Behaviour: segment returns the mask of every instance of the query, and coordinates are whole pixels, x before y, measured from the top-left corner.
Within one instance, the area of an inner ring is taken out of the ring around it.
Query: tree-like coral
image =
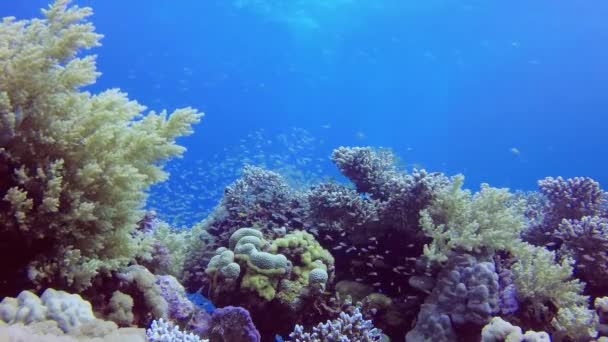
[[[481,191],[472,196],[469,191],[460,189],[465,179],[461,176],[455,176],[451,186],[441,190],[429,208],[422,211],[420,220],[422,228],[427,235],[433,239],[431,243],[425,246],[424,254],[430,261],[445,262],[450,251],[459,249],[468,252],[476,251],[480,249],[499,250],[510,250],[514,241],[518,241],[520,237],[520,232],[523,226],[521,203],[512,201],[512,196],[507,189],[490,188],[487,184],[482,184]]]
[[[574,340],[585,340],[594,334],[594,312],[588,309],[588,297],[582,295],[584,284],[572,277],[573,270],[572,265],[574,261],[570,258],[564,258],[559,264],[555,262],[555,253],[544,248],[519,242],[515,244],[514,251],[517,260],[512,266],[514,284],[517,290],[517,295],[520,302],[529,302],[532,307],[544,307],[548,303],[557,307],[557,312],[551,323],[557,336],[567,336]]]
[[[98,46],[101,36],[95,33],[93,25],[86,20],[93,12],[88,8],[69,7],[69,0],[58,0],[44,12],[45,18],[19,22],[12,18],[5,18],[0,25],[0,96],[0,226],[1,251],[4,263],[0,275],[1,279],[23,279],[26,273],[31,281],[53,283],[59,287],[85,288],[98,272],[115,270],[145,251],[143,239],[133,231],[141,214],[140,210],[146,196],[144,191],[151,185],[166,179],[167,175],[162,169],[162,163],[168,159],[182,154],[184,148],[175,144],[175,138],[192,133],[191,126],[203,116],[190,108],[181,109],[168,116],[166,112],[142,114],[145,108],[116,90],[110,90],[94,95],[79,89],[94,82],[99,74],[95,69],[95,56],[82,56],[82,50]],[[9,283],[3,292],[15,292],[20,285]]]

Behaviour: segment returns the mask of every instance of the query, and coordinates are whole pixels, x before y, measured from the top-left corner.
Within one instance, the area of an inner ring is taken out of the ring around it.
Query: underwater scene
[[[586,1],[372,0],[0,0],[0,207],[0,342],[373,342],[561,342],[608,341],[608,191],[608,110],[608,3]]]

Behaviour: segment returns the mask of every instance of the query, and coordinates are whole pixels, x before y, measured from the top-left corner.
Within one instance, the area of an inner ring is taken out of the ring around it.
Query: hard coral
[[[513,279],[519,301],[533,308],[544,308],[548,306],[556,307],[556,314],[550,318],[550,326],[545,327],[545,330],[553,329],[558,336],[565,336],[574,340],[585,340],[593,336],[594,314],[588,307],[588,297],[581,294],[585,285],[577,279],[572,277],[573,271],[573,261],[570,257],[563,258],[559,264],[555,260],[555,253],[544,248],[535,246],[525,243],[517,243],[514,251],[517,261],[512,265]],[[531,325],[539,322],[526,322]]]
[[[584,216],[579,220],[570,220],[564,219],[557,230],[556,235],[562,242],[562,249],[564,253],[572,257],[575,261],[575,275],[595,289],[599,290],[603,290],[608,282],[608,219],[599,217]]]
[[[332,152],[331,159],[337,166],[342,174],[355,184],[357,192],[370,194],[374,197],[380,199],[385,199],[388,194],[385,188],[391,177],[396,174],[395,157],[389,150],[375,150],[369,147],[340,147]]]
[[[334,320],[319,324],[313,328],[312,332],[305,332],[304,327],[300,325],[296,325],[294,330],[290,335],[290,341],[299,342],[369,342],[380,341],[382,336],[382,332],[374,327],[371,321],[364,319],[358,307],[355,307],[351,313],[341,312],[338,318]]]
[[[208,342],[208,340],[202,340],[197,336],[191,333],[187,333],[182,331],[176,326],[162,319],[152,321],[150,328],[146,332],[147,341],[150,342]]]
[[[538,182],[540,192],[544,199],[541,206],[537,206],[534,215],[538,217],[532,223],[525,232],[524,236],[526,240],[537,245],[545,245],[553,249],[559,248],[562,242],[554,235],[563,219],[574,220],[579,220],[586,216],[601,216],[606,211],[603,207],[605,199],[605,193],[601,189],[599,183],[588,177],[579,177],[564,179],[560,177],[555,178],[549,177]]]
[[[480,327],[489,322],[493,314],[498,313],[499,292],[498,275],[495,271],[494,262],[487,256],[475,256],[468,254],[451,254],[448,263],[438,275],[437,284],[432,293],[427,299],[419,315],[415,328],[407,334],[408,341],[427,340],[435,340],[439,334],[443,336],[439,340],[449,341],[455,339],[455,328],[469,325]],[[472,332],[477,333],[478,329]]]
[[[93,14],[90,8],[68,7],[70,0],[58,0],[44,12],[45,18],[19,22],[10,17],[0,23],[0,129],[0,220],[3,224],[0,230],[1,256],[5,262],[0,273],[0,278],[15,281],[27,273],[32,281],[79,289],[87,287],[98,272],[115,270],[125,265],[137,255],[145,252],[141,236],[134,233],[148,186],[168,178],[161,168],[163,162],[182,153],[185,149],[175,144],[175,138],[192,133],[191,125],[199,121],[202,115],[189,108],[181,109],[168,116],[165,112],[143,115],[144,108],[115,89],[94,95],[79,90],[96,81],[95,56],[82,56],[82,50],[98,46],[100,37],[86,18]],[[9,282],[0,292],[13,292],[22,285]]]
[[[541,193],[546,196],[550,203],[550,214],[561,219],[579,219],[585,216],[597,215],[601,209],[602,199],[604,194],[599,185],[599,183],[588,177],[577,177],[568,179],[548,177],[538,182]]]

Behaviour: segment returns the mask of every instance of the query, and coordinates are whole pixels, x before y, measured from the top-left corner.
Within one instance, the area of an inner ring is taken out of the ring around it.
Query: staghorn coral
[[[482,249],[493,251],[500,250],[510,250],[514,241],[518,241],[523,225],[520,202],[511,203],[512,197],[508,190],[491,188],[486,184],[481,184],[481,191],[472,196],[469,191],[460,189],[465,179],[461,176],[455,176],[451,186],[441,191],[429,208],[422,211],[420,221],[422,228],[427,235],[433,239],[431,243],[424,246],[424,254],[430,261],[445,262],[451,250],[460,250],[468,252],[478,252]]]
[[[0,278],[15,281],[27,273],[30,281],[80,289],[86,288],[98,273],[119,269],[138,256],[147,254],[148,243],[135,230],[147,187],[168,178],[162,169],[163,162],[184,152],[184,148],[175,144],[175,138],[192,133],[191,125],[198,122],[202,115],[189,108],[177,110],[170,117],[166,112],[142,114],[145,108],[114,89],[93,95],[79,89],[96,81],[95,56],[83,55],[83,50],[98,46],[100,37],[87,19],[93,12],[88,8],[69,7],[69,0],[58,0],[43,12],[45,18],[19,22],[12,18],[5,18],[0,24],[0,113],[0,218],[3,224],[0,230],[2,260],[9,260],[0,271]],[[15,292],[21,285],[8,282],[0,291],[4,293]]]

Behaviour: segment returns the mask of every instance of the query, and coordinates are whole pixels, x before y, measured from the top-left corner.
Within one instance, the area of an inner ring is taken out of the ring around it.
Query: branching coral
[[[548,303],[557,306],[557,316],[551,322],[553,327],[559,334],[567,336],[575,340],[586,339],[593,335],[594,316],[593,311],[587,309],[588,298],[582,295],[584,284],[577,279],[572,278],[573,267],[572,269],[573,259],[565,258],[559,263],[555,263],[555,253],[542,247],[538,247],[523,243],[517,243],[514,250],[517,260],[512,267],[514,284],[517,290],[517,296],[521,302],[530,302],[532,306],[541,307]]]
[[[356,342],[369,342],[380,341],[382,334],[380,330],[375,328],[371,321],[364,319],[358,307],[355,307],[352,313],[341,312],[338,318],[334,320],[319,324],[313,328],[312,332],[305,332],[303,326],[297,324],[294,330],[290,335],[290,340],[296,342]]]
[[[369,147],[340,147],[332,152],[331,159],[337,166],[342,174],[354,183],[358,192],[363,193],[368,193],[378,199],[385,199],[389,194],[386,190],[386,186],[389,182],[390,178],[396,176],[395,155],[388,150],[375,150]]]
[[[584,216],[581,220],[568,220],[564,219],[557,230],[556,235],[562,242],[562,249],[564,253],[572,257],[576,262],[575,267],[576,269],[575,274],[589,285],[602,291],[608,282],[608,219],[599,217]]]
[[[154,320],[151,325],[146,331],[147,342],[208,342],[208,340],[203,340],[194,334],[181,331],[178,326],[176,326],[162,319]]]
[[[568,179],[548,177],[538,182],[541,193],[546,196],[550,203],[549,213],[560,219],[579,219],[585,216],[597,215],[601,209],[602,199],[604,194],[599,185],[599,183],[588,177],[577,177]]]
[[[526,240],[537,245],[546,245],[551,248],[558,247],[562,242],[554,236],[563,219],[574,220],[579,220],[586,216],[601,216],[605,210],[602,206],[605,200],[605,192],[601,190],[599,183],[588,177],[577,177],[568,179],[548,177],[538,182],[540,192],[544,201],[536,204],[534,209],[529,212],[536,217],[524,235]],[[537,200],[532,195],[532,204]]]
[[[313,187],[307,194],[309,208],[309,219],[315,223],[315,228],[322,230],[330,230],[341,231],[345,229],[354,230],[360,227],[371,224],[378,221],[379,201],[363,198],[356,191],[345,186],[334,183],[323,183]]]
[[[144,190],[167,177],[161,167],[163,162],[182,153],[185,149],[175,144],[175,138],[192,133],[191,125],[199,121],[201,115],[191,108],[179,109],[169,116],[165,112],[143,115],[144,107],[130,100],[116,89],[94,95],[80,91],[81,87],[94,83],[97,75],[94,56],[82,56],[82,50],[97,46],[101,36],[95,33],[93,25],[86,20],[93,13],[89,8],[68,7],[70,0],[58,0],[44,12],[45,18],[22,22],[7,17],[0,25],[0,110],[0,215],[3,261],[13,254],[12,262],[3,266],[1,277],[5,279],[19,278],[15,274],[29,269],[30,280],[40,282],[44,281],[81,289],[89,285],[91,279],[100,271],[111,271],[123,266],[139,254],[144,253],[142,239],[133,232],[140,215],[140,209],[146,196]]]
[[[519,236],[523,223],[520,202],[512,203],[512,196],[507,189],[490,188],[487,184],[482,184],[480,192],[472,196],[469,191],[460,189],[464,180],[462,176],[455,176],[451,186],[440,191],[430,207],[422,211],[420,220],[422,228],[427,235],[433,239],[431,243],[425,246],[424,254],[430,261],[445,262],[450,251],[455,250],[461,250],[469,252],[483,249],[494,250],[510,250],[513,242],[519,240]]]

